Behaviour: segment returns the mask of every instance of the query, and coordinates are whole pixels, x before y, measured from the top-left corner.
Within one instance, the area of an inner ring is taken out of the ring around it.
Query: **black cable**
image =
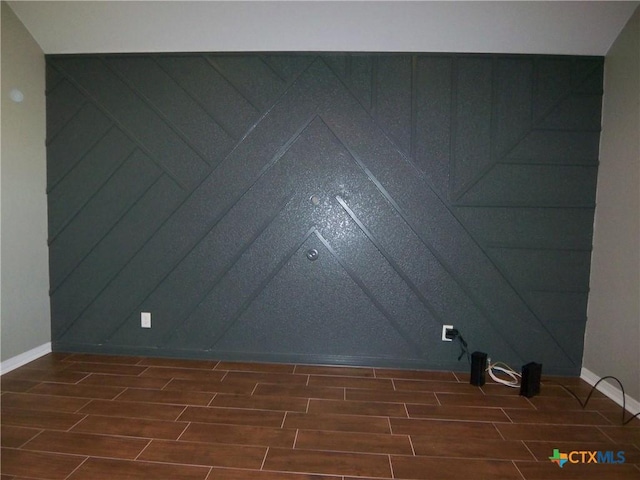
[[[629,418],[625,420],[626,406],[626,396],[624,390],[624,386],[620,380],[613,376],[604,376],[597,381],[592,387],[589,393],[584,402],[570,389],[566,386],[558,382],[550,380],[549,383],[553,383],[558,385],[563,388],[576,399],[583,409],[585,409],[591,397],[599,384],[603,381],[608,379],[615,380],[619,384],[622,395],[622,412],[621,425],[624,426],[631,422],[636,417],[640,416],[640,412],[633,415]]]
[[[624,426],[631,422],[631,421],[639,416],[640,416],[640,412],[637,413],[633,415],[623,423],[621,424]],[[624,418],[624,413],[623,416]]]
[[[450,329],[450,335],[452,335],[452,339],[456,339],[460,342],[461,352],[458,357],[458,361],[460,361],[462,357],[466,354],[467,358],[469,364],[471,364],[471,359],[467,343],[457,329]]]

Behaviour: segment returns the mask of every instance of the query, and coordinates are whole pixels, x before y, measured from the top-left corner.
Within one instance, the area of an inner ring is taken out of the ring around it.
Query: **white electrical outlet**
[[[151,328],[151,313],[149,312],[141,312],[141,328]]]
[[[442,341],[446,341],[449,342],[453,341],[453,339],[445,337],[448,331],[453,329],[455,327],[452,325],[443,325],[442,328],[442,338],[441,336]]]

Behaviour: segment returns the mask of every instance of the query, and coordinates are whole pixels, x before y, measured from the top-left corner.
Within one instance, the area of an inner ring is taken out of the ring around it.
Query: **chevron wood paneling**
[[[483,55],[239,54],[47,56],[48,197],[53,346],[58,350],[188,357],[467,369],[455,345],[439,341],[442,323],[455,324],[471,346],[517,367],[530,361],[542,362],[548,373],[577,374],[581,366],[598,159],[603,60],[599,58]],[[152,312],[153,329],[140,329],[140,311]]]

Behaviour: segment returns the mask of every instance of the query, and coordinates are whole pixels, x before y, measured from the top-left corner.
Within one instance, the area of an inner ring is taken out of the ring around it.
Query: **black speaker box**
[[[485,374],[487,367],[487,354],[482,352],[476,351],[471,354],[471,362],[470,385],[481,386],[485,384]]]
[[[542,364],[531,362],[522,367],[522,373],[520,395],[530,398],[540,393],[540,385]]]

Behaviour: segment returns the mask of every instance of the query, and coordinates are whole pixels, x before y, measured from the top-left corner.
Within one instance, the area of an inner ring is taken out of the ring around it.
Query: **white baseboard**
[[[623,405],[623,398],[622,391],[616,386],[605,380],[598,385],[596,389],[621,406]],[[640,402],[625,393],[626,409],[630,413],[635,414],[640,411]],[[583,367],[580,376],[583,380],[592,386],[601,378],[589,370]]]
[[[52,352],[52,344],[49,342],[6,360],[0,363],[0,376],[22,366],[47,354]]]

